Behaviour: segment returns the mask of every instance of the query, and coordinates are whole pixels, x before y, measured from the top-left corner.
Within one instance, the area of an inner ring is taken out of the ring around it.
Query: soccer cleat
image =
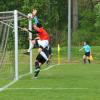
[[[36,76],[32,77],[32,79],[37,79],[39,77],[34,77]]]
[[[26,52],[23,54],[28,55],[30,54],[30,52]]]
[[[37,79],[39,77],[34,77],[34,79]]]

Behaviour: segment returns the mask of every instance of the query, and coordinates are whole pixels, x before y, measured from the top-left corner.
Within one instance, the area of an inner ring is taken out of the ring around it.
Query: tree
[[[77,31],[78,25],[78,4],[77,0],[72,0],[72,28],[73,32]]]
[[[98,28],[100,28],[100,1],[95,7],[96,19],[96,21],[95,26]]]

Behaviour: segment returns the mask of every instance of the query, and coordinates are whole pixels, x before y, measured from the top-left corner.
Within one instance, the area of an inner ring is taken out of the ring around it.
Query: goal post
[[[68,0],[68,62],[70,62],[71,58],[71,0]]]
[[[15,40],[15,79],[18,80],[19,79],[18,74],[18,11],[16,10],[14,10],[14,26]]]
[[[30,73],[32,73],[32,49],[30,52]],[[29,27],[28,25],[29,30],[32,30],[32,22],[30,18],[29,21]],[[32,39],[32,33],[29,32],[29,38]],[[29,12],[28,16],[32,16],[31,12],[30,14]],[[29,46],[31,43],[31,41],[29,41]]]
[[[18,70],[19,68],[18,61],[19,63],[18,54],[18,13],[25,17],[27,17],[27,16],[20,12],[16,10],[14,10],[14,25],[15,39],[15,79],[18,80],[19,79],[19,75],[18,72],[19,74]],[[30,58],[29,56],[30,60],[29,59],[30,63],[29,65],[31,66],[29,67],[30,69],[30,74],[32,74],[32,50],[30,53]],[[28,29],[31,30],[32,30],[32,23],[31,19],[28,19]],[[29,38],[33,39],[32,38],[32,33],[29,33]],[[29,40],[29,46],[31,44]],[[31,12],[30,15],[31,17]],[[28,13],[28,15],[29,15],[29,14]]]

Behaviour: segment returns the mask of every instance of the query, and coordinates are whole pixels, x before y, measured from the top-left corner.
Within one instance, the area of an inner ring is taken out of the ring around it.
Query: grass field
[[[98,64],[85,64],[87,65],[81,64],[64,64],[60,65],[56,65],[51,67],[43,67],[38,78],[39,79],[32,79],[32,75],[28,75],[22,78],[14,84],[5,90],[0,93],[0,100],[100,100],[100,65]],[[47,70],[42,70],[45,69]]]
[[[100,60],[100,48],[99,46],[96,46],[92,47],[92,52],[94,59],[94,61],[90,64],[87,63],[85,66],[82,61],[82,57],[84,52],[78,52],[78,51],[80,47],[74,47],[72,48],[71,61],[72,62],[68,63],[67,58],[67,47],[61,47],[60,55],[61,65],[57,65],[57,48],[53,48],[53,56],[51,61],[51,65],[47,67],[46,65],[42,66],[42,71],[41,71],[39,76],[38,79],[32,79],[32,75],[29,74],[23,77],[22,77],[12,85],[4,90],[5,91],[0,92],[0,100],[45,100],[100,100],[100,77],[99,79],[100,73],[100,64],[99,66]],[[14,69],[15,71],[14,64],[12,54],[9,57],[7,51],[7,56],[3,66],[0,67],[0,90],[1,90],[3,86],[7,85],[9,82],[13,81],[14,77]],[[25,50],[19,50],[19,76],[21,76],[24,74],[29,72],[29,56],[24,55],[23,52],[27,51]],[[35,58],[37,54],[37,50],[33,50],[33,70],[34,68],[34,64]]]

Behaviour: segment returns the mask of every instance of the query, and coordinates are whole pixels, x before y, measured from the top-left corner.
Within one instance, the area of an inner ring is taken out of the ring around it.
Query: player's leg
[[[48,57],[44,51],[42,50],[45,48],[40,47],[38,51],[41,55],[42,57],[43,55],[43,58],[47,61],[48,61]]]
[[[45,49],[48,45],[48,41],[44,41],[38,40],[38,43],[40,47],[38,51],[44,58],[47,62],[48,61],[48,57],[44,51],[42,50]]]
[[[30,44],[29,48],[27,52],[30,52],[34,46],[35,42],[35,40],[30,40]]]
[[[91,63],[90,58],[91,57],[87,56],[87,59],[89,63]]]
[[[31,51],[34,46],[35,43],[36,45],[36,40],[30,40],[30,45],[28,50],[27,51],[27,52],[23,53],[29,55]]]
[[[88,52],[87,55],[87,59],[89,63],[91,63],[90,58],[90,52]]]
[[[86,55],[83,55],[83,61],[85,65],[86,63]]]
[[[50,63],[50,61],[52,54],[51,46],[49,45],[47,49],[48,51],[48,59],[50,60],[47,61],[47,65],[51,64]]]
[[[45,63],[46,60],[39,54],[38,54],[36,58],[35,65],[34,77],[37,78],[40,71],[40,69],[41,65]]]
[[[35,67],[34,76],[36,79],[38,75],[40,71],[41,62],[40,64],[38,61],[35,61]]]

